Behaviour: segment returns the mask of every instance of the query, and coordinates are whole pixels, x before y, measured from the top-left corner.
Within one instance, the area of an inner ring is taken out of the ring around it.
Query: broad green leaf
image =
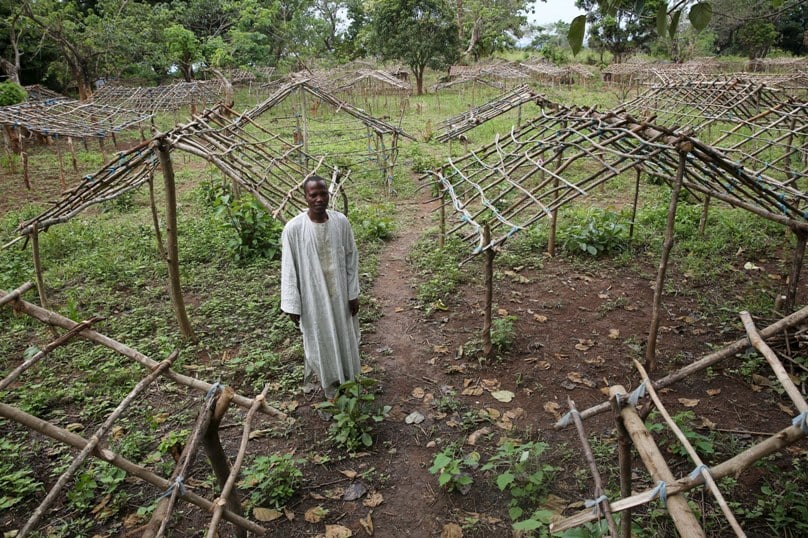
[[[542,523],[534,519],[529,519],[514,524],[513,527],[514,530],[534,530],[542,526]]]
[[[575,17],[570,25],[570,28],[567,35],[568,42],[570,45],[574,56],[578,54],[582,47],[586,23],[586,15],[580,15]]]
[[[712,15],[712,4],[705,2],[701,2],[692,6],[689,12],[688,17],[693,27],[698,31],[704,29],[710,22]]]
[[[677,10],[672,14],[671,23],[669,29],[669,35],[672,40],[676,33],[680,19],[681,14],[681,10]]]
[[[660,3],[656,15],[656,27],[659,37],[664,37],[666,32],[667,24],[667,3]]]
[[[496,480],[498,486],[501,491],[505,490],[515,479],[515,475],[513,473],[506,471],[499,475]]]

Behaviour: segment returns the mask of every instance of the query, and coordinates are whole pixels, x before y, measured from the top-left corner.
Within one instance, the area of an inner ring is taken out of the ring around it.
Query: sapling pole
[[[166,207],[165,212],[166,242],[166,260],[169,276],[169,289],[175,313],[182,336],[189,341],[195,341],[195,336],[186,312],[180,281],[179,260],[177,233],[177,202],[173,166],[166,140],[162,138],[154,141],[154,148],[158,154],[164,178]]]
[[[78,167],[76,151],[74,146],[72,137],[68,136],[67,139],[68,148],[70,152],[71,156],[71,161],[74,172],[78,173]]]
[[[493,347],[491,338],[492,324],[493,283],[493,269],[495,252],[490,246],[490,225],[486,221],[483,227],[483,254],[485,258],[485,294],[484,317],[484,324],[482,336],[483,342],[483,353],[486,358],[491,358],[493,355]]]
[[[799,280],[803,262],[808,234],[804,229],[793,228],[792,230],[796,238],[796,242],[793,253],[792,266],[789,278],[788,286],[784,308],[785,312],[791,312],[795,306]]]
[[[704,196],[702,211],[699,224],[699,235],[703,236],[705,231],[708,218],[709,208],[711,197],[712,196],[706,195]]]
[[[149,176],[147,181],[148,185],[151,212],[153,225],[154,227],[158,253],[162,259],[168,259],[162,237],[162,233],[160,228],[159,217],[156,203],[154,187],[154,176],[153,171],[149,171]]]
[[[29,162],[28,155],[27,151],[22,151],[21,153],[23,172],[23,181],[25,186],[27,190],[31,191],[31,186],[29,172]]]
[[[25,283],[21,286],[13,290],[7,294],[0,297],[0,307],[10,302],[15,301],[20,298],[22,294],[35,287],[30,281]]]
[[[632,488],[632,458],[630,438],[620,413],[620,407],[616,397],[610,397],[608,404],[613,410],[618,442],[618,455],[619,473],[621,497],[625,498],[631,494]],[[624,514],[622,514],[620,525],[620,536],[623,538],[631,538],[631,509],[627,508]],[[577,418],[581,419],[580,413]]]
[[[672,187],[667,218],[665,236],[656,279],[650,325],[645,354],[645,367],[649,372],[653,371],[656,365],[656,349],[661,313],[661,304],[670,253],[674,244],[674,227],[679,195],[682,186],[686,163],[687,155],[692,149],[692,144],[688,142],[681,142],[678,148],[679,154],[679,162],[675,181]]]
[[[59,167],[59,172],[60,184],[63,191],[67,189],[64,166],[64,158],[63,151],[60,144],[56,140],[56,148]]]
[[[635,169],[636,172],[635,185],[633,197],[632,210],[631,220],[630,224],[629,233],[629,239],[633,238],[635,224],[637,215],[639,194],[640,189],[641,171],[640,166]]]
[[[49,308],[47,295],[45,286],[42,266],[39,245],[39,239],[37,223],[32,224],[32,230],[30,235],[32,248],[33,266],[34,264],[36,285],[39,296],[41,307],[46,309]]]
[[[445,207],[446,203],[446,192],[444,189],[441,194],[440,205],[439,209],[440,217],[440,224],[439,245],[440,249],[445,247],[446,231],[446,211]]]

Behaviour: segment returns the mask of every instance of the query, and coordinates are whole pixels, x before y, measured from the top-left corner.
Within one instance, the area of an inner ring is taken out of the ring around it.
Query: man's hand
[[[300,316],[301,315],[297,314],[288,313],[288,315],[292,321],[295,325],[295,326],[299,328],[300,320]]]
[[[356,299],[350,300],[348,302],[350,310],[352,316],[356,316],[358,314],[359,310],[359,300],[357,297]]]

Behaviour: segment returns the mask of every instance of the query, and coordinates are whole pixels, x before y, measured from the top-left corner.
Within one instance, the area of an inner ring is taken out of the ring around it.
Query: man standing
[[[326,181],[318,176],[310,176],[302,183],[308,210],[293,218],[285,225],[282,236],[281,309],[288,314],[302,332],[305,358],[304,392],[309,384],[312,372],[317,375],[327,398],[333,398],[339,385],[354,378],[360,373],[358,312],[359,304],[358,256],[352,230],[348,220],[343,214],[328,209],[329,195]]]

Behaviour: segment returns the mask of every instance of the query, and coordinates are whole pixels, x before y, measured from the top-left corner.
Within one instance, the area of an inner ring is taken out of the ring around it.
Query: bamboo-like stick
[[[12,406],[0,402],[0,416],[23,425],[56,441],[64,443],[80,450],[86,446],[88,441],[80,436],[27,413]],[[93,454],[104,461],[164,491],[171,483],[166,479],[157,475],[149,470],[126,459],[105,448],[96,447]],[[226,510],[224,514],[224,518],[261,536],[265,535],[267,530],[244,518],[237,516],[231,512]],[[205,510],[213,510],[213,504],[208,500],[190,491],[186,491],[182,496],[183,499]]]
[[[634,365],[640,373],[642,380],[645,384],[646,390],[663,419],[687,452],[697,469],[703,468],[704,464],[692,445],[679,427],[667,411],[653,387],[653,384],[645,370],[639,362],[634,360]],[[709,471],[707,469],[700,471],[705,483],[715,498],[720,508],[737,537],[746,537],[746,534],[740,526]]]
[[[213,514],[208,529],[207,538],[215,538],[217,535],[217,529],[225,507],[230,501],[230,495],[235,485],[242,464],[245,456],[250,434],[251,425],[255,415],[260,405],[265,399],[269,389],[269,384],[266,384],[263,390],[254,400],[245,417],[241,441],[239,447],[234,463],[219,496],[214,502],[214,507]]]
[[[590,468],[595,486],[594,491],[594,498],[597,502],[598,510],[602,509],[612,538],[617,538],[618,532],[614,519],[611,512],[608,499],[598,501],[604,491],[600,474],[596,464],[592,450],[578,412],[572,399],[568,397],[568,404],[576,430],[584,452],[585,458]]]
[[[34,224],[31,235],[30,234],[32,249],[33,263],[35,271],[35,279],[41,307],[46,309],[49,308],[49,303],[45,286],[39,246],[39,237],[36,224]]]
[[[150,370],[156,367],[158,363],[152,359],[136,350],[102,334],[90,329],[86,329],[78,333],[81,337],[100,344],[138,362]],[[49,311],[18,298],[14,304],[15,310],[22,312],[44,323],[64,328],[69,330],[75,327],[77,323],[55,312]],[[204,381],[175,372],[169,368],[165,375],[179,384],[205,393],[210,390],[213,385]],[[269,406],[264,401],[259,409],[264,413],[284,421],[289,418],[286,414]],[[234,403],[244,408],[249,408],[254,401],[236,393],[233,398]],[[0,289],[0,300],[8,294]]]
[[[716,351],[706,355],[686,366],[652,383],[655,389],[661,389],[684,379],[695,373],[707,368],[724,359],[732,357],[749,346],[749,338],[744,338],[735,341]],[[762,338],[769,338],[781,332],[797,325],[808,319],[808,306],[783,318],[761,330],[760,334]],[[588,408],[579,413],[583,420],[607,411],[611,408],[609,401]],[[560,423],[556,423],[553,428],[558,429],[562,427]]]
[[[166,259],[167,255],[163,241],[156,201],[154,187],[154,176],[152,171],[149,171],[148,176],[148,187],[151,213],[158,253],[162,259]]]
[[[632,207],[631,220],[629,230],[629,239],[632,239],[634,234],[634,227],[635,227],[638,205],[640,186],[641,174],[642,170],[639,166],[635,168],[636,175],[635,180]]]
[[[799,229],[794,229],[793,231],[796,238],[796,242],[793,254],[791,271],[790,273],[784,308],[786,312],[791,312],[796,304],[796,299],[799,281],[805,253],[806,245],[806,241],[808,241],[808,231]]]
[[[491,358],[493,355],[493,348],[491,335],[492,327],[493,285],[493,269],[495,253],[492,249],[485,249],[485,262],[484,266],[485,282],[484,326],[482,331],[483,347],[483,353],[486,358]],[[490,227],[486,221],[483,231],[483,244],[487,246],[490,241]]]
[[[65,470],[40,504],[34,511],[18,535],[23,538],[35,529],[40,519],[51,505],[67,482],[107,435],[117,419],[124,413],[138,395],[162,374],[178,356],[178,352],[174,351],[163,361],[146,377],[139,382],[119,404],[95,432],[70,465],[67,470]]]
[[[621,416],[628,432],[640,457],[654,480],[658,482],[673,483],[675,479],[658,447],[633,406],[625,402],[620,411]],[[667,508],[680,535],[690,538],[707,537],[688,505],[687,499],[681,494],[667,494]],[[622,386],[616,385],[609,388],[612,399],[617,395],[625,395],[626,391]]]
[[[21,295],[35,287],[30,281],[25,283],[19,287],[4,295],[0,299],[0,307],[8,303],[15,301],[21,297]]]
[[[800,413],[808,411],[808,404],[800,391],[795,385],[791,378],[774,352],[761,337],[748,311],[741,311],[740,316],[750,342],[754,348],[760,352],[769,364],[778,380],[779,380],[785,391]]]
[[[89,327],[100,318],[94,317],[79,323],[76,327],[61,335],[53,341],[47,344],[34,355],[26,360],[6,376],[0,383],[0,391],[5,389],[25,371],[58,347],[66,343],[83,330]]]
[[[620,412],[620,405],[616,398],[611,398],[607,403],[611,406],[617,433],[618,447],[618,457],[620,488],[621,496],[624,497],[631,495],[632,489],[632,460],[631,439],[627,430]],[[620,526],[620,536],[623,538],[631,538],[631,518],[632,514],[631,507],[627,507],[621,519]],[[610,502],[610,509],[614,512],[615,510]],[[581,420],[580,413],[577,418]]]
[[[666,225],[665,237],[660,258],[654,291],[651,319],[645,353],[646,367],[649,371],[654,371],[656,364],[656,347],[661,314],[661,304],[669,258],[674,242],[674,230],[679,194],[681,188],[687,160],[687,155],[692,147],[688,144],[683,143],[679,150],[679,164],[675,181],[671,192]]]

